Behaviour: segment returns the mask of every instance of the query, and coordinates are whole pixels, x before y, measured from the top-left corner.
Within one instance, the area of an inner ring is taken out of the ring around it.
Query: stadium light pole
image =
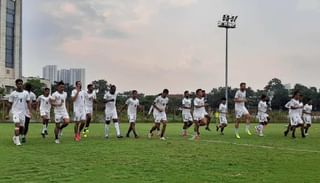
[[[218,27],[220,28],[224,28],[226,31],[226,44],[225,67],[225,93],[226,103],[228,107],[228,30],[236,28],[236,21],[238,17],[239,16],[233,16],[226,14],[224,14],[221,21],[218,21]]]

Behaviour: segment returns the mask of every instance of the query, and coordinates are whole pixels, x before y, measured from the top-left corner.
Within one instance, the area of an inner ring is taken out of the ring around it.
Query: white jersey
[[[297,108],[301,106],[299,101],[294,99],[290,99],[292,100],[288,103],[288,107],[291,109],[290,114],[291,115],[300,115],[300,109],[292,109],[292,107]]]
[[[116,101],[117,95],[116,93],[114,94],[109,93],[111,92],[107,92],[104,96],[104,98],[102,99],[107,100],[112,100],[114,101],[110,101],[105,104],[105,111],[109,112],[116,111]]]
[[[32,103],[36,101],[36,96],[32,91],[28,92],[27,90],[27,94],[28,93],[30,98],[30,102]],[[28,115],[30,113],[27,103],[26,102],[25,106],[27,113],[27,117],[32,117]]]
[[[246,91],[243,91],[243,92],[240,90],[238,90],[235,95],[235,99],[245,100],[246,98]],[[235,102],[235,110],[240,110],[238,109],[242,110],[245,106],[245,102]]]
[[[228,111],[227,106],[226,104],[221,103],[219,106],[219,110],[220,116],[221,116],[225,117]]]
[[[299,113],[302,118],[303,113],[303,109],[304,105],[303,102],[299,102],[299,108],[300,106],[299,111]]]
[[[81,92],[80,90],[77,97],[73,102],[73,110],[74,112],[83,111],[85,110],[85,91],[81,90]],[[72,89],[71,97],[75,97],[77,93],[77,91],[75,88],[73,91]]]
[[[169,98],[167,97],[163,98],[161,95],[157,97],[156,98],[154,101],[154,103],[157,107],[158,108],[164,112],[169,101]],[[161,112],[157,110],[157,109],[153,110],[159,112]]]
[[[267,113],[268,107],[267,102],[265,101],[260,100],[258,106],[258,113]]]
[[[127,114],[130,115],[135,115],[137,112],[137,108],[139,105],[139,101],[138,99],[128,98],[125,103],[128,107],[127,110]]]
[[[305,113],[304,115],[311,115],[311,114],[313,107],[312,105],[306,104],[305,103],[303,110]]]
[[[192,100],[191,98],[183,98],[182,103],[183,109],[182,110],[182,114],[189,114],[191,112]],[[188,108],[183,108],[186,107]]]
[[[30,96],[28,92],[27,91],[17,92],[19,91],[14,91],[10,94],[9,98],[9,102],[12,103],[11,113],[14,114],[25,114],[29,111],[26,108],[27,103],[30,101]]]
[[[40,111],[50,112],[51,106],[50,100],[51,96],[49,94],[46,98],[44,95],[40,95],[37,99],[37,102],[40,103]]]
[[[205,107],[201,107],[199,108],[195,106],[203,106],[205,104],[204,99],[205,98],[200,98],[196,97],[193,102],[194,102],[194,114],[203,114],[203,108]]]
[[[52,94],[52,99],[56,105],[58,105],[63,104],[60,106],[55,106],[54,108],[54,112],[57,113],[67,113],[66,104],[67,94],[66,92],[60,93],[57,91]]]
[[[291,104],[291,100],[289,101],[285,104],[285,108],[289,109],[288,110],[288,114],[290,115],[292,111],[291,107],[290,109]]]
[[[95,99],[96,101],[96,93],[93,91],[92,93],[88,93],[88,92],[89,91],[85,92],[85,107],[88,109],[93,109],[93,103]]]

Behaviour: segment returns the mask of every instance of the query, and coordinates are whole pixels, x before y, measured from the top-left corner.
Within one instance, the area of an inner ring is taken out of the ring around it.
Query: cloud
[[[318,0],[297,0],[297,9],[300,11],[313,11],[320,12],[320,1]]]

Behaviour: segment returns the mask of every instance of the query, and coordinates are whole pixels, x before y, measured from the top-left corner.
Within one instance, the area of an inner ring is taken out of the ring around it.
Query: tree
[[[94,88],[96,92],[97,100],[98,102],[102,102],[103,100],[103,99],[105,92],[109,90],[109,86],[107,81],[102,79],[98,80],[96,80],[92,82]]]
[[[29,83],[32,87],[32,91],[34,92],[36,96],[40,96],[43,92],[43,90],[45,86],[45,84],[43,83],[41,83],[41,81],[37,79],[30,79],[25,83]]]

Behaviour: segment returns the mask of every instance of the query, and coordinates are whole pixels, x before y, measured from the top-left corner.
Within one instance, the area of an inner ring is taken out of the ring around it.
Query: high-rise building
[[[43,74],[42,72],[43,76],[41,76],[45,79],[49,80],[52,83],[50,84],[54,84],[55,80],[56,82],[58,78],[57,77],[57,66],[55,65],[47,65],[43,67]]]
[[[76,81],[81,81],[82,85],[85,85],[85,69],[81,68],[71,68],[70,71],[70,84],[74,86]]]
[[[0,0],[0,87],[12,88],[15,84],[15,79],[22,77],[22,0]]]
[[[63,83],[69,83],[70,85],[70,70],[68,69],[61,69],[60,71],[59,69],[57,73],[58,77],[58,81],[62,81],[61,80],[65,82]]]

